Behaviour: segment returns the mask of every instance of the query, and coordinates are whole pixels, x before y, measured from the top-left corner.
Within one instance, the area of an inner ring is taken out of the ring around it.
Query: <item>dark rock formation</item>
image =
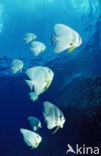
[[[73,81],[64,88],[58,96],[59,97],[57,103],[64,112],[66,117],[66,122],[67,120],[66,126],[64,129],[65,133],[68,130],[71,137],[75,139],[72,141],[76,143],[80,142],[80,144],[96,145],[100,145],[101,141],[101,74],[100,76],[96,75],[98,76],[88,76],[84,77],[84,76],[73,79]]]

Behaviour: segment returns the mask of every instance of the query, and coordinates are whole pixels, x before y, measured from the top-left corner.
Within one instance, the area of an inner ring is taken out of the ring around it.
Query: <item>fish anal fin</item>
[[[32,92],[33,89],[33,82],[30,80],[25,80],[25,81],[29,87]]]

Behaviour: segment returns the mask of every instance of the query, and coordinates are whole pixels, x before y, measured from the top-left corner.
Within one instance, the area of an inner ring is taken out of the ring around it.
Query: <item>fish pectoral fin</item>
[[[36,149],[39,145],[39,142],[38,144],[37,142],[35,147]]]
[[[77,48],[75,47],[77,46],[72,46],[68,51],[68,53],[70,53]]]
[[[48,90],[49,86],[50,88],[51,81],[48,81],[46,86],[45,89],[46,90]]]
[[[19,71],[22,72],[22,68],[20,68]]]
[[[60,126],[57,126],[55,130],[52,134],[54,134],[59,130]]]
[[[32,146],[31,149],[32,150],[35,148]]]
[[[41,49],[41,52],[44,53],[44,51],[45,50]]]

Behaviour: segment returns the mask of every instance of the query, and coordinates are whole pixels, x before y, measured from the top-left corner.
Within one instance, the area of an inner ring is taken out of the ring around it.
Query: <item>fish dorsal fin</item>
[[[29,68],[26,72],[26,76],[27,75],[29,79],[34,80],[35,79],[35,75],[36,73],[37,67],[31,67],[33,68]]]
[[[51,103],[47,101],[44,101],[44,105],[45,111],[49,112],[51,108],[52,109],[55,109],[60,112],[61,111],[58,107]]]
[[[69,32],[73,30],[69,27],[65,25],[61,24],[56,24],[54,27],[54,31],[57,37],[61,36],[68,35]]]
[[[43,72],[44,67],[40,66],[36,66],[38,67],[34,67],[27,69],[26,74],[27,75],[29,79],[33,81],[37,79],[37,75],[38,77],[42,71]]]
[[[32,47],[38,47],[39,45],[39,47],[43,45],[42,42],[34,41],[31,42]]]

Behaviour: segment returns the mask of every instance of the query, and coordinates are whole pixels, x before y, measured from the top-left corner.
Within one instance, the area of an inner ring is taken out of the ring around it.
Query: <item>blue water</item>
[[[51,140],[51,136],[47,129],[43,125],[44,129],[40,130],[40,134],[43,136],[43,140],[37,150],[33,151],[25,144],[19,131],[20,128],[30,128],[26,120],[29,115],[34,115],[38,117],[43,123],[42,115],[42,111],[43,107],[42,103],[46,100],[50,101],[56,104],[57,98],[58,93],[69,83],[76,77],[82,75],[97,74],[101,74],[101,1],[99,0],[36,0],[0,0],[0,156],[25,156],[30,155],[41,156],[51,156],[49,155],[59,156],[59,153],[55,152],[52,154],[48,152],[48,147],[49,149],[51,143],[51,150],[54,151],[55,149],[52,145]],[[40,96],[38,101],[33,104],[27,95],[29,90],[24,81],[26,79],[25,72],[27,68],[37,65],[46,65],[54,71],[55,75],[54,80],[49,90],[45,93]],[[54,55],[54,50],[51,44],[50,38],[53,31],[53,26],[58,23],[65,24],[73,28],[79,33],[83,40],[83,44],[73,52],[69,54],[66,51],[58,55]],[[46,44],[47,48],[44,54],[36,57],[30,52],[29,47],[24,43],[23,39],[25,32],[33,32],[38,35],[38,39]],[[19,58],[23,60],[24,64],[24,68],[22,72],[15,75],[12,74],[10,70],[10,62],[15,58]],[[53,140],[55,140],[57,145],[57,149],[63,146],[64,151],[63,156],[66,155],[65,152],[66,141],[67,140],[63,141],[65,138],[62,132],[53,137]],[[47,141],[47,137],[50,137],[49,145]],[[57,142],[64,142],[59,144]]]

